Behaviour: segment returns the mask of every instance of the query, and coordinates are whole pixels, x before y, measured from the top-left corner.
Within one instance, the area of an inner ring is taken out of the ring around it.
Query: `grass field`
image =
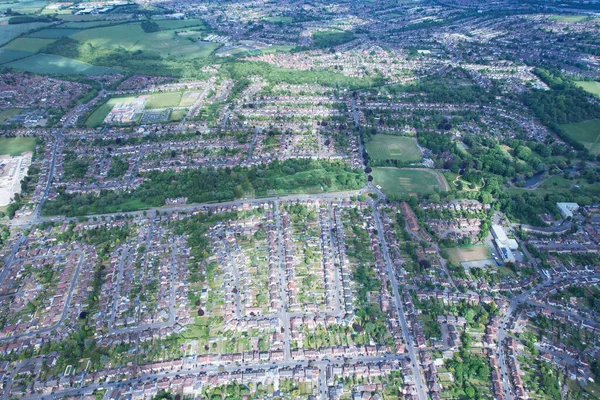
[[[533,192],[542,196],[559,193],[563,193],[567,191],[577,191],[588,192],[596,195],[600,194],[600,185],[588,183],[585,179],[577,179],[569,180],[560,175],[553,176],[540,184]],[[507,190],[513,192],[523,192],[527,191],[526,189],[516,188],[511,188]]]
[[[85,43],[89,43],[96,47],[114,49],[121,47],[127,50],[132,51],[140,50],[155,54],[164,55],[170,55],[184,57],[193,57],[202,56],[206,54],[208,50],[206,47],[197,45],[183,37],[176,35],[176,28],[157,32],[147,33],[142,30],[140,23],[136,22],[107,27],[102,27],[83,30],[72,35],[71,38]],[[188,27],[193,26],[202,31],[205,27],[204,22],[197,20],[189,20],[187,21],[157,21],[158,24],[167,28],[172,27]]]
[[[438,172],[431,170],[422,170],[402,169],[390,167],[377,167],[372,170],[373,184],[381,186],[383,191],[389,195],[402,195],[410,193],[425,194],[434,192],[436,188],[441,189],[436,178]]]
[[[179,106],[182,96],[182,92],[166,92],[164,93],[153,93],[150,98],[146,102],[146,109],[157,109],[162,108],[175,107]]]
[[[416,141],[414,138],[393,135],[377,134],[366,145],[366,150],[370,157],[376,160],[397,160],[407,162],[417,162],[421,160],[421,154]]]
[[[0,138],[0,155],[4,155],[17,156],[24,152],[31,151],[35,148],[36,139],[28,137],[18,137],[14,138]]]
[[[79,31],[78,29],[60,28],[47,28],[49,29],[44,29],[27,34],[27,37],[43,38],[50,39],[57,39],[63,37],[69,36]]]
[[[198,98],[201,93],[202,92],[196,91],[186,91],[182,96],[179,105],[183,107],[188,107],[194,104],[194,103]]]
[[[8,108],[0,111],[0,123],[4,123],[7,119],[11,118],[19,114],[21,110],[18,108]]]
[[[173,110],[170,115],[169,117],[169,121],[172,122],[177,122],[181,121],[186,114],[188,112],[185,110]]]
[[[11,50],[6,50],[0,49],[0,64],[3,64],[11,62],[19,59],[28,57],[32,55],[32,53],[27,52],[23,51]]]
[[[36,29],[50,25],[49,23],[41,22],[36,22],[34,23],[30,23],[7,25],[0,25],[0,45],[2,45],[9,42],[13,39],[23,34]]]
[[[10,50],[26,52],[32,53],[36,53],[48,45],[54,42],[57,39],[38,38],[26,37],[22,37],[14,40],[9,43],[1,48],[4,50]]]
[[[579,22],[584,20],[589,17],[582,15],[554,15],[549,18],[551,20],[563,22]]]
[[[94,75],[113,74],[119,72],[111,68],[94,66],[90,64],[59,56],[46,54],[41,53],[22,59],[5,64],[5,66],[28,72],[40,74],[53,74],[76,75]]]
[[[27,14],[35,13],[42,10],[48,3],[42,0],[20,0],[16,1],[4,1],[0,3],[0,12],[4,12],[9,9],[16,13]]]
[[[453,263],[454,265],[458,265],[463,262],[476,261],[483,260],[491,258],[491,253],[489,247],[486,245],[474,245],[476,246],[471,246],[451,248],[446,249],[449,256],[449,261]]]
[[[576,81],[575,83],[580,87],[586,91],[600,97],[600,82],[594,81]]]
[[[588,149],[590,153],[596,155],[600,154],[600,119],[594,119],[592,120],[588,120],[576,123],[560,125],[560,128],[569,136],[584,145],[586,149]]]

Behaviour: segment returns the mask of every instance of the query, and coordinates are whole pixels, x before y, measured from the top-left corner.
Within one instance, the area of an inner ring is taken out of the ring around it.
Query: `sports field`
[[[438,179],[443,180],[439,173],[433,170],[402,169],[391,167],[377,167],[372,170],[373,182],[374,185],[379,185],[386,194],[391,195],[402,195],[410,193],[425,194],[434,192],[437,187],[440,191],[445,189],[438,184]]]
[[[485,260],[491,258],[491,254],[490,250],[488,246],[484,244],[485,245],[480,245],[461,247],[449,248],[445,250],[449,256],[449,261],[456,265],[458,265],[463,262],[477,261],[481,260]]]
[[[600,97],[600,82],[594,81],[576,81],[575,83],[580,87],[586,91],[590,93],[594,94]]]
[[[53,74],[76,75],[94,75],[113,74],[119,71],[111,68],[94,66],[90,64],[64,57],[40,53],[29,57],[5,64],[5,66],[19,70],[40,74]]]
[[[24,152],[31,151],[35,148],[36,139],[28,137],[18,137],[14,138],[0,138],[0,155],[4,155],[17,156]]]
[[[584,145],[587,150],[592,154],[596,155],[600,154],[600,119],[594,119],[592,120],[588,120],[577,123],[567,124],[560,125],[560,128],[569,136]]]
[[[397,160],[405,162],[417,162],[421,160],[421,154],[416,141],[414,138],[393,135],[377,134],[366,145],[366,150],[370,157],[376,160]]]

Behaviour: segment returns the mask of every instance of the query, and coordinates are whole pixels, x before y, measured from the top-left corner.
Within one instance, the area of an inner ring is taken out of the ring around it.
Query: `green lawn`
[[[600,82],[594,81],[576,81],[575,83],[580,87],[586,91],[600,97]]]
[[[398,160],[406,162],[417,162],[421,160],[421,154],[416,141],[414,138],[393,135],[377,134],[366,145],[366,150],[370,157],[376,160]]]
[[[177,92],[153,93],[150,98],[146,102],[146,109],[155,109],[173,107],[178,107],[180,103],[182,95],[182,92]]]
[[[590,153],[596,155],[600,154],[600,119],[595,119],[591,120],[588,120],[577,123],[559,125],[560,127],[569,136],[584,145],[586,149],[588,149]]]
[[[402,169],[391,167],[377,167],[372,170],[373,184],[381,186],[383,191],[389,195],[402,195],[410,193],[425,194],[434,192],[436,188],[441,189],[436,178],[437,171],[432,170],[420,170]]]
[[[0,138],[0,154],[3,155],[17,156],[24,152],[31,151],[35,148],[36,139],[28,137],[18,137],[14,138]]]
[[[113,74],[120,71],[111,68],[94,66],[90,64],[60,56],[40,53],[33,56],[8,63],[5,66],[19,70],[39,74],[53,74],[76,75],[98,75]]]
[[[186,114],[188,112],[185,110],[173,110],[170,115],[169,117],[169,121],[172,122],[177,122],[181,121]]]
[[[584,179],[577,179],[569,180],[560,175],[553,176],[540,184],[533,192],[539,195],[544,196],[549,194],[562,193],[566,191],[579,191],[600,194],[600,186],[596,184],[590,184]],[[525,189],[517,188],[509,188],[509,192],[525,192]]]
[[[16,108],[8,108],[0,111],[0,123],[4,123],[6,120],[11,118],[19,114],[21,110],[22,109]]]
[[[554,15],[549,18],[551,20],[563,22],[579,22],[584,20],[589,17],[582,15]]]
[[[36,53],[48,45],[54,42],[56,39],[39,38],[25,37],[21,37],[12,41],[3,47],[1,48],[4,50],[10,50],[27,52],[32,53]]]

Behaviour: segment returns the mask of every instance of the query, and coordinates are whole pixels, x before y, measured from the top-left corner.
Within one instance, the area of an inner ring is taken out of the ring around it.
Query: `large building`
[[[556,203],[556,204],[559,209],[561,216],[566,219],[566,218],[573,217],[573,213],[578,211],[579,207],[580,206],[576,203],[560,202]]]
[[[491,232],[495,240],[495,243],[497,247],[501,257],[504,262],[514,262],[515,258],[512,250],[516,250],[518,247],[518,242],[514,239],[508,238],[504,229],[501,225],[492,225]]]

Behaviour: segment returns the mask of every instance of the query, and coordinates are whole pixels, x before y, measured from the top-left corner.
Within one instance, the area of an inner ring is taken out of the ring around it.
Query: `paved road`
[[[0,342],[11,341],[16,339],[28,337],[35,336],[39,334],[46,333],[50,332],[58,328],[65,320],[67,316],[68,311],[68,307],[71,301],[72,294],[78,278],[79,274],[84,258],[83,252],[79,251],[72,251],[65,254],[76,254],[80,257],[75,271],[72,277],[66,299],[64,304],[63,309],[60,320],[55,324],[49,327],[41,329],[36,331],[17,334],[9,337],[0,338]],[[7,270],[8,266],[4,269]]]
[[[396,278],[389,255],[387,244],[385,238],[383,225],[381,221],[381,217],[377,209],[378,202],[373,202],[373,215],[381,244],[383,257],[385,262],[388,274],[389,280],[391,284],[398,315],[401,324],[403,337],[409,356],[411,362],[411,366],[417,391],[417,395],[420,400],[428,400],[427,396],[423,376],[419,367],[419,362],[404,312]]]

